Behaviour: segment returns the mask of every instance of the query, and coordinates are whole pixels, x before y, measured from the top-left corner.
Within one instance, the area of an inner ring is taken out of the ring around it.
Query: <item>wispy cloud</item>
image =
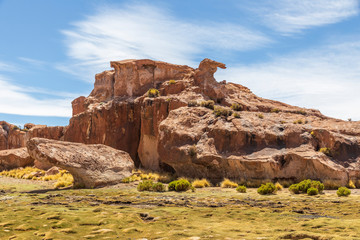
[[[259,14],[259,17],[263,19],[265,24],[274,29],[285,34],[290,34],[302,31],[302,30],[310,28],[339,22],[355,15],[359,14],[359,0],[280,0],[276,1],[270,0],[266,0],[263,7],[254,10]]]
[[[303,107],[316,108],[325,114],[333,117],[345,119],[350,118],[360,120],[360,111],[358,107],[360,104],[360,41],[356,41],[338,44],[331,44],[315,50],[313,49],[306,50],[300,53],[289,54],[285,56],[274,57],[272,60],[259,64],[231,66],[226,70],[218,73],[217,78],[239,83],[248,87],[255,93],[262,97],[283,101],[287,103]]]
[[[46,65],[47,64],[46,62],[34,59],[25,57],[18,57],[18,59],[22,61],[37,67],[41,67]]]
[[[82,21],[74,23],[74,29],[62,31],[66,38],[66,43],[68,47],[68,55],[73,61],[69,64],[58,65],[58,69],[74,74],[83,75],[85,71],[90,72],[86,76],[93,76],[95,72],[104,70],[111,60],[138,58],[151,58],[181,64],[196,65],[193,59],[207,51],[243,51],[257,48],[267,44],[271,41],[260,32],[254,31],[241,26],[228,23],[216,23],[212,22],[202,23],[187,22],[173,17],[168,10],[157,7],[141,4],[143,5],[130,5],[119,8],[102,8],[97,14],[88,17]],[[93,77],[91,77],[88,81],[93,81]]]
[[[71,102],[73,98],[65,97],[67,98],[62,97],[57,99],[51,98],[42,99],[38,99],[32,96],[33,92],[29,89],[24,90],[24,89],[15,85],[11,84],[9,79],[4,76],[0,75],[0,112],[2,113],[22,115],[43,116],[71,117]],[[35,93],[38,93],[41,90],[36,90]]]

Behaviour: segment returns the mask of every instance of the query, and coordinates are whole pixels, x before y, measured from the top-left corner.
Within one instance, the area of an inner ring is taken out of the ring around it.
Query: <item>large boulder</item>
[[[27,143],[27,148],[30,156],[39,161],[68,170],[74,178],[74,185],[91,188],[120,183],[123,178],[130,176],[134,167],[134,163],[128,153],[100,144],[88,145],[77,143],[59,141],[41,138],[32,138]]]
[[[0,171],[7,170],[8,170],[21,167],[32,166],[34,162],[33,157],[32,159],[28,153],[26,148],[18,148],[16,149],[4,150],[0,151]]]

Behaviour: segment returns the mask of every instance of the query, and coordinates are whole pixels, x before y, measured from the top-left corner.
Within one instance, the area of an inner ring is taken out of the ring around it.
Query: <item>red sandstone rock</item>
[[[82,186],[90,188],[114,184],[120,183],[123,178],[130,176],[135,164],[126,152],[114,149],[110,147],[101,144],[91,145],[87,145],[79,143],[75,143],[39,138],[33,138],[27,142],[27,148],[30,156],[39,161],[47,163],[68,170],[74,178],[74,185]]]
[[[192,177],[206,177],[214,181],[220,181],[223,177],[248,180],[267,180],[286,179],[299,181],[305,178],[337,181],[343,185],[350,179],[355,180],[360,179],[360,122],[347,122],[323,116],[318,110],[300,108],[276,101],[261,98],[255,95],[247,88],[238,84],[222,82],[217,82],[213,76],[218,67],[225,69],[226,65],[209,59],[204,59],[197,69],[151,60],[129,60],[110,62],[114,70],[96,74],[94,88],[89,97],[80,97],[73,101],[73,116],[68,127],[61,130],[44,130],[42,136],[82,143],[101,143],[128,152],[137,166],[155,170],[163,169],[175,171],[180,175]],[[240,104],[243,110],[238,112],[239,118],[222,116],[216,117],[212,110],[204,107],[188,107],[188,104],[201,103],[213,99],[217,108],[221,107],[230,110],[232,104]],[[0,124],[0,149],[3,145],[7,148],[23,144],[20,132],[10,132],[8,125]],[[149,88],[159,89],[160,96],[150,99],[146,94]],[[32,127],[26,136],[39,136]],[[318,151],[322,148],[330,148],[329,156]]]
[[[13,169],[14,168],[24,167],[33,165],[34,161],[29,155],[26,148],[18,148],[16,149],[4,150],[0,151],[0,171]]]

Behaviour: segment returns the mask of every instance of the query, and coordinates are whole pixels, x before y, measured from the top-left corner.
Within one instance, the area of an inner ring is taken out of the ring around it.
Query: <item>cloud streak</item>
[[[296,0],[298,1],[290,0],[280,0],[278,1],[265,1],[264,7],[254,10],[264,22],[268,26],[273,29],[286,35],[300,32],[303,30],[324,25],[336,23],[356,15],[359,14],[359,4],[358,0]]]
[[[328,116],[345,119],[350,118],[360,120],[360,110],[356,107],[360,105],[360,96],[358,92],[360,88],[360,41],[356,41],[338,44],[331,44],[315,50],[310,49],[299,53],[295,53],[284,56],[273,57],[270,61],[258,64],[231,66],[225,71],[218,72],[216,77],[230,81],[239,83],[248,87],[260,96],[281,101],[298,106],[318,109]]]
[[[93,76],[96,72],[104,70],[111,60],[139,58],[148,58],[195,66],[197,62],[193,59],[209,51],[244,51],[257,48],[272,42],[261,33],[236,25],[228,23],[214,23],[210,22],[203,24],[188,22],[174,18],[169,12],[164,9],[148,5],[129,5],[124,7],[115,9],[103,8],[97,14],[88,17],[82,21],[74,23],[74,29],[61,31],[66,37],[66,43],[68,47],[68,55],[73,61],[69,64],[61,64],[57,68],[82,77],[87,70],[86,77],[92,76],[87,81],[93,81]]]

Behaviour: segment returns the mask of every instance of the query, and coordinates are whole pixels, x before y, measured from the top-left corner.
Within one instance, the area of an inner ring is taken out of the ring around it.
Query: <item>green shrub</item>
[[[148,90],[147,95],[147,96],[151,98],[155,98],[159,96],[160,94],[158,90],[153,88],[152,88]]]
[[[177,180],[173,181],[168,184],[168,191],[175,191],[175,187],[177,182]]]
[[[336,194],[337,192],[337,196],[341,197],[342,196],[348,196],[352,193],[351,192],[348,188],[344,187],[340,187],[337,191]]]
[[[262,195],[271,194],[272,194],[276,192],[276,188],[274,184],[272,183],[265,183],[267,184],[263,184],[258,188],[257,192]]]
[[[236,192],[237,191],[241,193],[246,193],[247,188],[244,186],[239,186],[236,188]]]
[[[153,182],[152,180],[146,180],[141,182],[140,182],[138,186],[137,187],[138,191],[150,191],[152,190]]]
[[[242,111],[243,110],[243,106],[237,103],[233,103],[235,104],[232,104],[231,109],[235,111]]]
[[[158,183],[154,183],[152,186],[152,190],[156,192],[164,192],[166,190],[165,185],[159,182]]]
[[[179,192],[183,191],[187,191],[187,190],[191,189],[191,185],[189,181],[184,179],[179,179],[181,180],[178,180],[175,186],[175,191]]]
[[[215,102],[212,100],[208,100],[210,101],[204,101],[200,103],[200,106],[208,108],[213,110],[214,108]]]
[[[308,187],[307,193],[309,196],[316,195],[320,194],[319,193],[319,190],[318,189],[314,187],[310,187],[309,189]]]
[[[300,194],[300,192],[299,185],[297,184],[293,184],[289,187],[289,191],[295,194]]]
[[[175,84],[177,82],[174,80],[169,80],[169,85]]]
[[[232,115],[236,118],[240,118],[240,114],[236,112]]]
[[[318,191],[318,193],[321,193],[324,189],[324,184],[323,184],[319,181],[309,180],[311,179],[306,179],[297,184],[293,184],[289,187],[289,191],[290,191],[296,194],[303,193],[308,193],[308,189],[312,188],[316,188]]]
[[[227,117],[232,115],[232,111],[228,109],[221,107],[217,107],[214,109],[214,113],[216,117],[222,116]]]
[[[276,108],[270,110],[272,111],[270,112],[275,113],[279,113],[280,111],[280,109]]]
[[[198,105],[197,101],[189,101],[188,103],[188,107],[197,107]]]
[[[180,180],[173,181],[169,183],[168,188],[169,191],[178,191],[176,192],[186,191],[192,189],[192,186],[188,180],[184,179],[178,179]]]
[[[265,118],[264,117],[264,115],[260,113],[261,114],[256,115],[261,119]]]
[[[326,155],[331,157],[332,156],[331,151],[331,149],[326,147],[322,148],[320,148],[319,151],[320,152],[325,154]]]

